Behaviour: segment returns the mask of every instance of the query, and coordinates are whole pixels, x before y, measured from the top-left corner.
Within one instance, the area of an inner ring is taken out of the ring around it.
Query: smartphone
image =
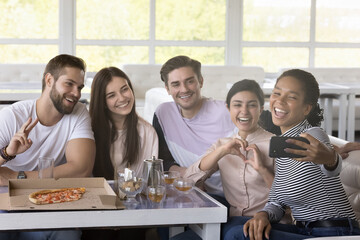
[[[286,152],[285,153],[284,149],[287,148],[306,150],[294,144],[288,143],[285,141],[288,139],[293,139],[302,141],[309,144],[309,142],[306,138],[300,137],[289,137],[273,136],[270,141],[269,154],[270,158],[286,157],[291,158],[299,158],[304,157],[304,156]]]

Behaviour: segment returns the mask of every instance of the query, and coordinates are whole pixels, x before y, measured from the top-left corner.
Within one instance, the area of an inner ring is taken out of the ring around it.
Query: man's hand
[[[344,145],[345,146],[340,147],[334,146],[334,148],[339,155],[343,158],[341,159],[345,159],[349,156],[349,152],[357,150],[360,150],[360,143],[358,142],[349,142]]]
[[[250,240],[262,240],[263,238],[263,234],[265,234],[265,238],[268,239],[270,234],[271,229],[271,225],[269,221],[268,216],[266,212],[257,212],[254,217],[246,222],[243,228],[243,232],[246,237],[249,236]]]
[[[22,126],[18,132],[13,136],[7,148],[6,149],[7,154],[10,156],[14,156],[24,152],[31,147],[32,143],[32,141],[28,136],[31,131],[39,121],[37,117],[33,123],[31,116]]]

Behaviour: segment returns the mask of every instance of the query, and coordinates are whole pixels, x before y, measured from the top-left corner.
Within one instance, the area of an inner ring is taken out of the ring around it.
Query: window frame
[[[156,0],[149,0],[150,17],[149,22],[149,36],[148,40],[94,40],[76,39],[76,0],[59,0],[59,35],[58,39],[0,39],[0,44],[26,44],[55,45],[59,45],[59,54],[64,53],[76,55],[76,46],[81,45],[116,46],[147,46],[149,58],[148,64],[155,64],[155,48],[163,46],[208,47],[223,47],[225,50],[225,65],[242,65],[242,49],[248,47],[282,47],[309,48],[309,67],[315,67],[315,50],[318,48],[360,48],[360,43],[342,43],[320,42],[315,42],[316,10],[316,0],[311,0],[311,4],[309,41],[305,42],[281,42],[243,41],[243,29],[242,29],[244,13],[243,12],[244,0],[226,0],[226,20],[225,41],[187,41],[165,40],[155,40],[155,33],[156,24],[155,20]],[[267,72],[265,76],[272,77],[277,74]]]

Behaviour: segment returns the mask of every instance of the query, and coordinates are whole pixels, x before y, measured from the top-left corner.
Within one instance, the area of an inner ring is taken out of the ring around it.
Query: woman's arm
[[[217,148],[213,151],[205,156],[201,161],[199,166],[200,170],[204,171],[208,171],[216,166],[218,161],[223,157],[229,154],[237,155],[238,156],[245,160],[246,160],[245,156],[241,153],[240,149],[246,149],[247,145],[247,141],[236,138],[233,138],[233,139],[221,146]]]
[[[294,158],[294,160],[307,162],[311,162],[322,165],[322,171],[328,176],[336,176],[340,173],[342,164],[342,159],[331,146],[330,141],[328,135],[324,131],[319,128],[312,128],[311,134],[309,133],[303,133],[299,136],[306,138],[310,143],[308,144],[301,141],[291,139],[285,140],[288,142],[299,146],[305,150],[285,149],[286,152],[288,152],[304,156],[305,157],[299,158]],[[323,140],[322,142],[317,139],[318,138]],[[312,135],[317,136],[315,139]]]
[[[271,230],[271,226],[267,212],[261,211],[254,215],[254,217],[246,222],[243,227],[243,230],[245,237],[249,237],[250,240],[259,240],[263,239],[263,234],[267,240],[268,239],[269,239],[270,232]]]

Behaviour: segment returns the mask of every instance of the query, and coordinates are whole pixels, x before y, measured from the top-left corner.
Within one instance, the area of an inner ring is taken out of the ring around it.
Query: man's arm
[[[349,156],[349,152],[353,151],[360,150],[360,142],[349,142],[344,145],[345,146],[338,147],[334,145],[334,148],[337,152],[342,158],[343,159],[347,158]]]
[[[8,146],[4,147],[3,153],[1,155],[8,156],[15,156],[24,152],[32,146],[32,140],[28,138],[28,135],[38,122],[38,119],[32,122],[32,118],[29,118],[22,126],[18,132],[12,137]],[[0,167],[0,186],[4,186],[8,185],[8,180],[11,179],[17,178],[18,173],[6,167]],[[29,172],[27,176],[29,178],[38,178],[37,170],[36,172]],[[1,156],[0,159],[0,166],[10,159],[5,159]]]
[[[177,167],[180,165],[178,164],[177,164],[170,151],[165,140],[163,131],[156,115],[157,114],[154,114],[153,121],[153,126],[158,136],[159,142],[159,158],[162,159],[163,159],[164,169],[166,171],[168,171],[171,167],[175,167],[171,169],[173,170]]]
[[[96,149],[94,140],[85,138],[79,138],[77,139],[73,139],[68,142],[66,147],[65,154],[67,162],[54,168],[54,178],[71,177],[91,177],[95,159],[95,153]]]
[[[87,177],[91,176],[95,158],[95,141],[91,139],[82,138],[70,140],[67,144],[65,154],[66,156],[67,162],[54,168],[54,178],[71,177]],[[4,186],[8,185],[8,179],[16,179],[18,172],[17,172],[5,167],[0,167],[0,186]],[[27,178],[38,178],[38,171],[25,171]],[[1,158],[0,162],[3,161]]]
[[[91,139],[80,138],[76,139],[70,140],[67,144],[65,153],[67,162],[54,168],[54,178],[75,177],[87,177],[91,176],[95,158],[95,141]],[[2,167],[4,168],[0,168],[0,185],[7,185],[8,179],[13,179],[17,177],[18,172],[12,171],[11,169]],[[38,178],[38,171],[25,171],[27,178]]]

